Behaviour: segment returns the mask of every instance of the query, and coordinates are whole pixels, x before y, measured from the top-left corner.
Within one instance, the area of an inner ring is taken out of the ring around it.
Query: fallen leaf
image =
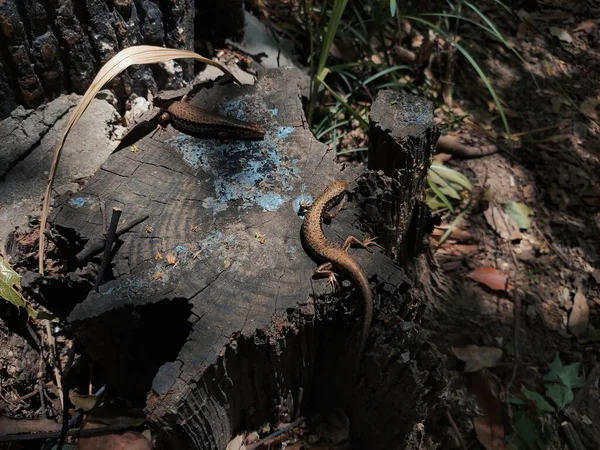
[[[68,394],[70,400],[73,405],[77,408],[83,409],[85,412],[92,410],[96,405],[98,398],[94,395],[87,395],[78,393],[76,390],[71,390]]]
[[[556,37],[560,40],[564,42],[571,43],[573,42],[573,40],[569,33],[565,30],[564,29],[552,26],[551,28],[550,26],[550,34]]]
[[[177,260],[174,254],[169,253],[166,258],[169,265],[175,265],[177,261]]]
[[[450,234],[449,239],[453,239],[459,242],[476,242],[479,240],[474,235],[467,231],[461,228],[454,227]],[[446,224],[442,224],[441,226],[435,228],[431,235],[438,240],[445,234],[446,230],[450,228],[450,225]]]
[[[470,256],[475,254],[479,252],[479,246],[473,244],[469,245],[463,244],[456,244],[448,247],[448,252],[453,255],[460,256]]]
[[[502,406],[497,396],[493,392],[497,392],[498,386],[490,379],[486,369],[466,375],[468,390],[475,395],[478,404],[482,411],[483,415],[474,418],[473,422],[477,438],[481,445],[487,450],[506,450],[506,446],[502,415]]]
[[[528,206],[520,202],[509,201],[504,204],[505,211],[515,222],[519,229],[524,230],[530,229],[531,223],[529,217],[533,212]]]
[[[465,373],[475,372],[483,368],[489,368],[497,366],[503,354],[502,350],[498,348],[473,345],[470,345],[465,347],[452,347],[452,351],[457,358],[466,363],[464,370]]]
[[[589,308],[586,298],[582,292],[581,286],[579,286],[573,302],[573,306],[568,322],[568,328],[573,335],[577,337],[581,336],[586,330],[589,320]]]
[[[226,450],[240,450],[246,446],[243,446],[244,436],[243,434],[239,434],[229,442],[226,448]]]
[[[584,31],[589,34],[597,27],[596,21],[594,20],[586,20],[577,26],[574,31]]]
[[[102,450],[106,449],[123,450],[152,450],[152,443],[141,433],[134,431],[126,431],[106,435],[82,438],[78,439],[77,450]],[[84,426],[84,429],[99,428],[105,427],[106,425],[91,422],[87,422]]]
[[[509,291],[515,288],[514,286],[508,282],[507,276],[493,267],[480,267],[469,273],[467,276],[479,283],[483,284],[491,289],[504,291],[505,290]]]
[[[515,240],[522,239],[522,235],[519,231],[518,227],[512,217],[505,213],[500,209],[495,206],[492,206],[484,211],[484,216],[489,226],[501,237],[506,240]]]
[[[473,419],[473,422],[477,438],[481,445],[487,450],[502,450],[506,448],[504,441],[504,430],[501,424],[492,424],[487,417],[478,416]]]
[[[595,121],[598,121],[599,117],[597,109],[596,109],[600,101],[597,97],[590,97],[585,100],[581,103],[579,107],[579,111],[587,117]]]
[[[453,270],[455,270],[462,265],[462,258],[458,259],[451,259],[445,260],[440,262],[441,267],[444,272],[449,272]]]

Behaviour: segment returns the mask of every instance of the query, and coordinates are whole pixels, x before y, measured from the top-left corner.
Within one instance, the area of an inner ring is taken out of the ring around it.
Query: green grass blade
[[[342,151],[337,153],[337,156],[356,153],[366,151],[368,151],[368,147],[358,147],[353,149]]]
[[[492,34],[498,38],[503,44],[507,48],[513,52],[525,67],[526,67],[527,62],[514,46],[507,42],[501,33],[490,19],[473,4],[467,1],[463,2],[476,13],[488,26],[492,32]],[[533,73],[529,72],[531,75],[535,85],[539,89],[537,82]]]
[[[458,184],[464,188],[470,191],[472,190],[472,185],[466,177],[460,173],[446,166],[432,163],[430,169],[432,171],[437,175],[442,178],[446,181],[447,180]]]
[[[347,5],[348,0],[335,0],[333,8],[321,46],[319,50],[320,54],[316,72],[318,80],[320,74],[322,74],[325,68],[333,40],[338,29],[342,15]],[[318,88],[318,83],[313,83],[309,105],[308,119],[309,125],[312,123],[312,119]]]
[[[393,18],[396,14],[397,10],[397,4],[396,0],[390,0],[390,14]]]
[[[512,9],[508,6],[503,3],[502,1],[498,0],[493,0],[494,2],[498,4],[510,14],[516,17],[516,15]]]
[[[499,113],[508,137],[511,135],[510,129],[504,109],[489,79],[485,73],[469,52],[446,32],[431,22],[416,16],[402,16],[407,20],[418,22],[430,28],[453,44],[468,61],[475,70],[490,94]],[[512,145],[512,140],[508,143]]]
[[[395,66],[389,67],[373,75],[365,80],[362,84],[364,86],[368,85],[370,83],[375,80],[392,72],[394,72],[403,69],[410,69],[410,67],[405,65],[397,65]]]
[[[457,200],[461,200],[460,194],[442,177],[433,170],[430,169],[427,174],[427,179],[435,184],[442,193],[448,196]]]
[[[321,73],[316,77],[319,81],[330,93],[351,115],[357,119],[363,128],[368,129],[368,122],[356,111],[350,106],[344,98],[343,98],[324,81],[323,73]],[[326,71],[324,71],[326,76]]]
[[[454,212],[454,208],[448,199],[431,180],[428,179],[428,183],[430,188],[443,203],[451,212]]]
[[[509,43],[496,28],[490,20],[482,13],[482,19],[491,25],[491,28],[484,25],[476,21],[461,15],[448,13],[425,13],[420,16],[429,16],[451,18],[464,21],[474,25],[484,30],[497,39],[519,59],[524,66],[527,62],[514,46]],[[539,88],[536,80],[534,74],[529,71],[535,85]]]
[[[343,13],[347,5],[348,0],[335,0],[333,8],[327,28],[320,51],[320,56],[317,68],[317,73],[321,73],[325,67],[329,53]]]
[[[325,135],[326,134],[332,131],[342,127],[350,123],[349,119],[344,121],[340,122],[333,125],[320,132],[316,136],[317,139],[319,139]]]
[[[445,241],[457,227],[462,219],[467,210],[465,209],[459,214],[457,216],[453,221],[452,223],[446,231],[442,236],[438,244],[438,247],[442,245]]]
[[[354,68],[365,68],[370,67],[375,65],[372,61],[358,61],[356,62],[339,64],[331,66],[328,66],[328,70],[332,73],[336,73],[342,71]]]

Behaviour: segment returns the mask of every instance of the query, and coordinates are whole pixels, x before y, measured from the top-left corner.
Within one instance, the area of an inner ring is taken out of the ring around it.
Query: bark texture
[[[212,38],[222,41],[228,37],[239,38],[243,33],[243,12],[241,0],[217,2],[185,0],[177,1],[153,0],[3,0],[0,4],[0,95],[3,100],[0,105],[0,120],[8,116],[17,105],[32,109],[64,93],[84,93],[101,66],[122,49],[142,44],[194,50],[195,46],[204,54],[208,47],[201,41]],[[178,89],[193,77],[194,62],[182,60],[150,66],[146,65],[131,67],[112,82],[111,86],[123,101],[133,93],[146,97],[149,91],[155,94],[158,89]],[[195,10],[200,11],[199,32],[194,31]]]

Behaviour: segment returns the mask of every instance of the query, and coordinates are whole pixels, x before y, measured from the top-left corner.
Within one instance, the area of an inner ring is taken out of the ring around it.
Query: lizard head
[[[347,181],[343,181],[339,180],[341,181],[335,181],[326,188],[324,193],[327,194],[331,194],[331,196],[336,196],[343,193],[348,189],[349,184]]]

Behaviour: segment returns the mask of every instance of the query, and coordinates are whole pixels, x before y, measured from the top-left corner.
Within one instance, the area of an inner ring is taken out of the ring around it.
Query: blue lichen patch
[[[94,203],[96,199],[89,197],[74,197],[76,198],[72,198],[69,202],[69,204],[75,208],[81,208],[85,206],[86,204],[90,205]]]
[[[294,129],[294,127],[286,126],[284,127],[278,127],[277,130],[277,137],[280,139],[284,139],[288,137],[293,133]]]
[[[115,286],[110,287],[105,291],[101,292],[100,295],[110,295],[118,293],[125,293],[126,298],[127,296],[132,302],[134,298],[138,297],[140,292],[147,288],[148,283],[139,279],[133,278],[129,278]]]
[[[234,204],[239,208],[258,206],[267,211],[274,211],[290,200],[288,193],[292,192],[298,180],[297,160],[281,155],[278,150],[278,140],[268,132],[263,141],[244,141],[240,140],[222,141],[211,139],[200,139],[184,135],[172,139],[168,142],[174,146],[188,164],[211,175],[215,194],[203,200],[203,206],[217,213],[226,209]]]
[[[276,117],[278,114],[278,108],[274,108],[267,111],[270,113],[271,117]]]
[[[245,112],[245,108],[247,108],[247,100],[240,98],[228,102],[221,107],[221,113],[226,116],[232,117],[243,121],[247,120],[247,116]]]

